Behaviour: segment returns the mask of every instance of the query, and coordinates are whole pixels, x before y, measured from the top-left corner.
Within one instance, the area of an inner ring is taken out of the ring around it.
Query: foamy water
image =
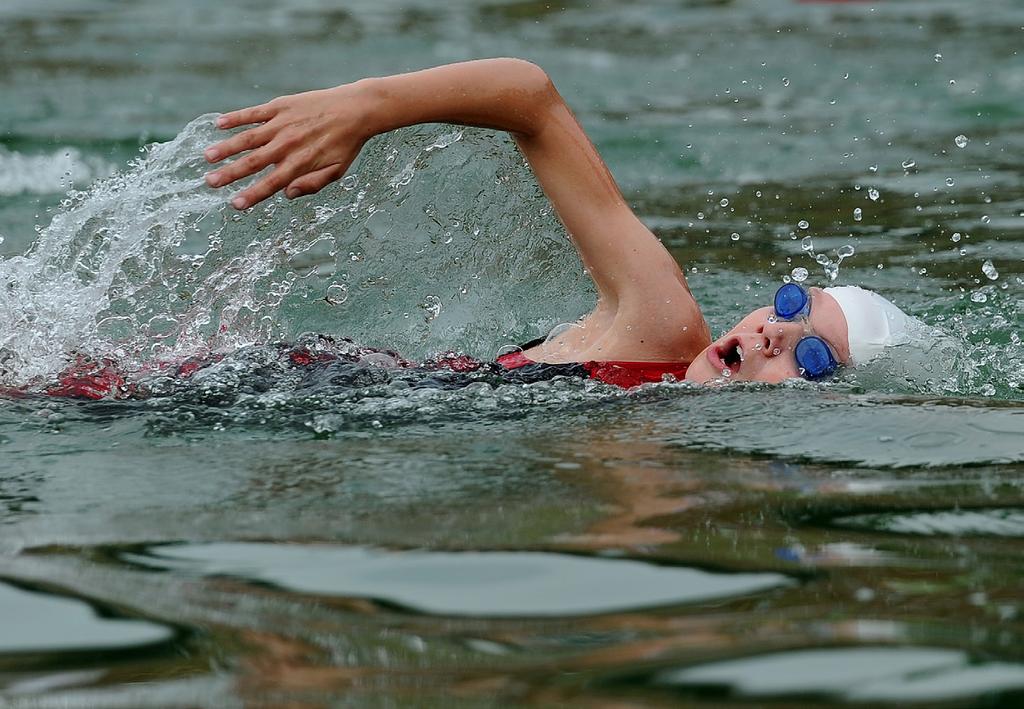
[[[553,301],[582,314],[592,293],[571,248],[510,140],[485,132],[418,129],[375,141],[346,179],[314,198],[291,203],[279,196],[241,216],[228,206],[232,191],[217,192],[205,187],[202,148],[220,139],[209,115],[196,118],[171,142],[149,146],[127,169],[68,196],[26,254],[0,262],[0,350],[5,354],[1,382],[14,386],[54,375],[76,354],[113,358],[128,371],[159,360],[180,360],[195,354],[230,351],[242,345],[296,336],[303,329],[321,329],[362,339],[369,344],[398,347],[414,356],[459,347],[490,357],[503,341],[534,335],[555,322],[535,305]],[[461,190],[471,182],[487,185],[479,199],[467,201]],[[528,273],[537,278],[536,284],[523,282]],[[527,316],[535,325],[524,333]]]
[[[85,187],[95,179],[107,176],[114,171],[114,166],[108,162],[93,156],[84,155],[76,148],[70,147],[59,149],[51,153],[29,154],[8,150],[0,146],[0,197],[33,194],[65,193],[70,187]]]

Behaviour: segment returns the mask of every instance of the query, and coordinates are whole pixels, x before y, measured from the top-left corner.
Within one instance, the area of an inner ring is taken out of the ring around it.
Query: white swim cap
[[[885,298],[871,291],[854,286],[827,287],[823,291],[833,297],[838,303],[846,319],[851,363],[856,366],[872,359],[889,346],[905,343],[908,339],[909,317],[895,305]]]

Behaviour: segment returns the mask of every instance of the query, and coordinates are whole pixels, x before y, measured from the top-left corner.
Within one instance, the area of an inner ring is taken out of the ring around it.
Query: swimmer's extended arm
[[[669,349],[682,355],[698,353],[708,342],[707,326],[675,260],[629,208],[606,165],[543,70],[529,62],[513,59],[489,59],[449,65],[407,74],[363,80],[335,88],[282,97],[262,105],[225,114],[217,121],[220,128],[257,125],[208,149],[205,156],[212,163],[248,150],[249,154],[207,175],[210,186],[220,187],[275,165],[270,173],[235,197],[235,208],[246,208],[283,189],[289,198],[314,193],[343,176],[368,138],[398,128],[421,123],[445,122],[506,130],[513,135],[576,245],[585,266],[598,287],[601,306],[616,320],[615,328],[634,330],[651,352]]]

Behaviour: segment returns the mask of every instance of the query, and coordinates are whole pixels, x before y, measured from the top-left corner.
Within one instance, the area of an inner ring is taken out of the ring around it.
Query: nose
[[[776,357],[793,348],[804,333],[803,328],[799,323],[778,321],[766,323],[759,326],[758,331],[763,354],[767,357]]]

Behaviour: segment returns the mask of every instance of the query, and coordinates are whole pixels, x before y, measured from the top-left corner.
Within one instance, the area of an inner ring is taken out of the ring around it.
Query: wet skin
[[[810,317],[805,321],[788,322],[775,319],[773,307],[763,307],[751,312],[729,331],[706,347],[694,360],[687,371],[686,380],[696,383],[706,383],[718,380],[777,383],[787,379],[801,377],[793,352],[798,342],[804,337],[812,334],[822,338],[829,346],[839,364],[847,364],[850,358],[846,322],[838,303],[820,288],[812,288]]]

